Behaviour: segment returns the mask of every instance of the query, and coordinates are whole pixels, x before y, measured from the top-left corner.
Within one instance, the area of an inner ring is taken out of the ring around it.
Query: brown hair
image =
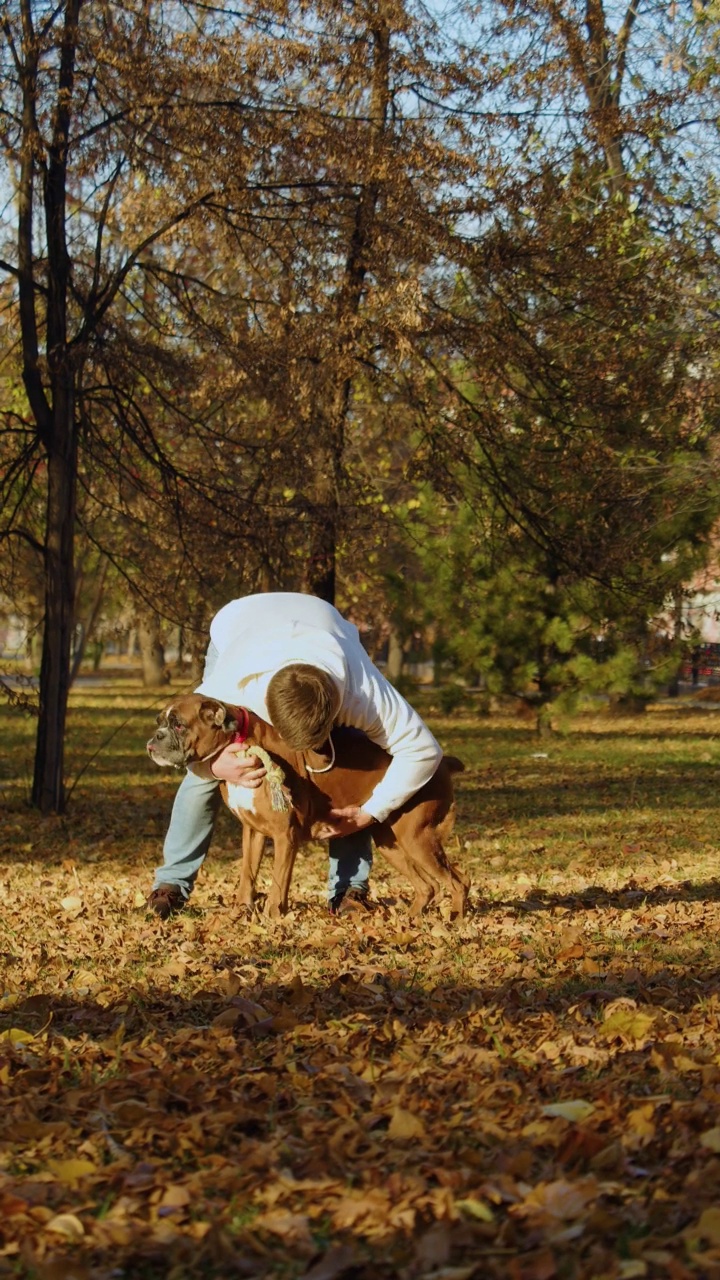
[[[284,667],[274,674],[269,683],[266,700],[271,722],[292,749],[303,750],[319,747],[326,739],[339,709],[339,696],[337,688],[330,676],[313,665],[296,663]]]

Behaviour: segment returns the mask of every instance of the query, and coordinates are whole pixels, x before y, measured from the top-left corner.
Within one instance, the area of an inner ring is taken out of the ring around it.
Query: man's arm
[[[350,670],[347,688],[338,718],[338,723],[359,728],[393,757],[384,777],[361,807],[361,812],[380,822],[419,790],[434,774],[442,757],[442,749],[419,715],[363,654],[363,659]],[[338,834],[347,834],[346,829]]]

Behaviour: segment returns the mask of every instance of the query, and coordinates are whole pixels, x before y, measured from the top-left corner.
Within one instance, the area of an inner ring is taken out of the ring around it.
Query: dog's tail
[[[451,773],[463,772],[465,769],[465,765],[458,757],[445,755],[444,757],[444,761]]]

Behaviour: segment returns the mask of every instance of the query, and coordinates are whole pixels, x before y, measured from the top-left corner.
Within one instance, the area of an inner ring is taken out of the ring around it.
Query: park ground
[[[225,813],[189,910],[163,925],[144,908],[177,780],[145,760],[144,745],[162,700],[127,679],[82,688],[72,696],[68,773],[76,782],[66,816],[43,820],[27,807],[35,723],[15,710],[2,710],[0,869],[0,1276],[61,1280],[244,1277],[371,1280],[519,1280],[720,1277],[720,823],[720,712],[682,699],[627,718],[607,713],[579,716],[542,743],[526,723],[506,715],[438,714],[428,693],[423,709],[444,746],[467,762],[458,784],[459,820],[448,851],[473,877],[469,915],[453,924],[439,910],[414,923],[406,915],[407,887],[378,859],[372,882],[380,909],[362,920],[328,918],[324,905],[325,850],[312,846],[298,859],[290,914],[280,923],[244,919],[236,901],[238,829]]]

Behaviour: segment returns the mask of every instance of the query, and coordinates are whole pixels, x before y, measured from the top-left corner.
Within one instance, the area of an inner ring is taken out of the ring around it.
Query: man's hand
[[[318,832],[318,838],[325,839],[350,835],[369,826],[375,822],[375,818],[358,806],[351,805],[344,808],[330,810],[328,823]]]
[[[266,770],[259,759],[255,756],[245,754],[245,749],[241,745],[229,744],[218,756],[211,765],[211,772],[216,778],[248,788],[254,789],[260,786],[266,775]]]

